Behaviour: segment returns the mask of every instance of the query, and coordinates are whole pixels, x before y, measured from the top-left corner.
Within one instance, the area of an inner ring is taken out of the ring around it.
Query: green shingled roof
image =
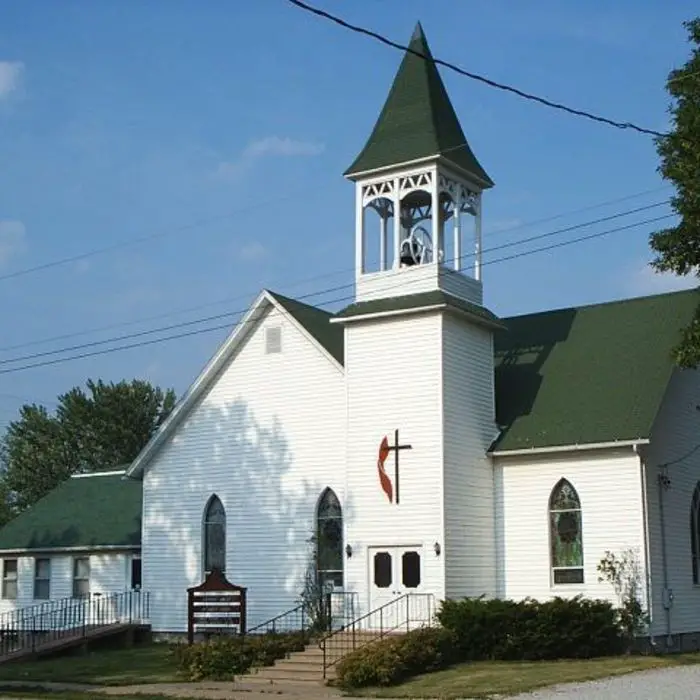
[[[487,310],[460,300],[464,312],[474,314],[475,321],[502,325],[495,335],[495,375],[497,420],[502,432],[493,447],[499,451],[648,438],[673,369],[671,351],[680,339],[682,328],[689,323],[700,300],[697,289],[574,308],[556,310],[498,320]],[[348,320],[361,315],[429,306],[448,302],[453,305],[455,298],[438,291],[351,304],[334,317]],[[343,338],[341,324],[328,322],[332,316],[323,312],[310,314],[305,304],[298,319],[341,362]],[[286,300],[290,313],[295,314],[294,307]]]
[[[50,549],[54,548],[115,546],[138,547],[141,543],[142,481],[124,480],[122,474],[107,474],[72,478],[63,482],[32,506],[0,529],[0,550]]]
[[[347,176],[392,166],[427,157],[441,155],[450,162],[476,177],[483,187],[491,187],[493,183],[476,158],[468,143],[431,54],[427,41],[419,23],[412,37],[409,48],[417,53],[406,52],[394,80],[386,101],[366,145],[346,172]]]
[[[344,360],[344,341],[343,330],[334,326],[329,322],[332,314],[318,308],[281,295],[268,290],[268,294],[272,297],[314,337],[319,344],[342,365]]]
[[[498,451],[648,438],[673,370],[672,350],[681,338],[681,329],[690,322],[700,299],[697,290],[692,290],[575,308],[564,309],[504,319],[507,329],[495,335],[497,420],[503,431],[494,446]]]
[[[475,322],[485,323],[492,326],[501,327],[500,322],[496,316],[487,309],[439,290],[431,290],[431,291],[353,303],[335,314],[335,318],[349,320],[356,317],[383,313],[416,310],[438,306],[445,306],[462,312],[472,317]]]

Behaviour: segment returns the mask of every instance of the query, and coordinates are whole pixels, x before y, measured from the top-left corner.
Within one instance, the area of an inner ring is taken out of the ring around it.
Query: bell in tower
[[[481,299],[481,194],[494,184],[474,155],[460,125],[431,54],[422,27],[418,24],[397,73],[384,106],[365,146],[345,174],[356,185],[356,277],[358,302],[364,297],[392,296],[416,290],[417,284],[422,292],[440,285],[440,280],[450,275],[466,279],[471,269],[471,288]],[[464,250],[465,217],[470,217],[473,233],[471,250]]]

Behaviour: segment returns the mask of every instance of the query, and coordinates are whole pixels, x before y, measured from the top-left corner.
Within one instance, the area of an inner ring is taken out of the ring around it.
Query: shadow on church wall
[[[211,494],[219,496],[226,510],[227,579],[248,589],[248,627],[288,610],[296,604],[303,589],[304,573],[311,559],[317,500],[329,485],[340,499],[346,526],[353,519],[353,505],[345,500],[344,434],[329,434],[332,425],[323,420],[323,407],[315,407],[316,422],[308,421],[301,415],[286,418],[295,448],[278,419],[261,422],[243,400],[215,407],[210,400],[194,409],[187,423],[180,426],[176,440],[168,444],[151,466],[149,492],[158,494],[152,499],[144,491],[144,527],[144,587],[152,592],[154,630],[183,630],[186,626],[186,588],[202,582],[202,517]]]

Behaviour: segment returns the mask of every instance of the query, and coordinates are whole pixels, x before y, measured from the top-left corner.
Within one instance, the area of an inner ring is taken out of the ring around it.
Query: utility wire
[[[144,322],[167,318],[231,302],[247,299],[256,294],[257,289],[246,294],[238,295],[177,310],[131,320],[53,336],[46,338],[0,347],[0,352],[4,352],[48,343],[130,326]],[[576,209],[563,212],[539,219],[492,231],[487,230],[484,234],[484,239],[497,235],[502,235],[577,214],[582,213],[668,189],[671,185],[664,186],[647,190]],[[345,268],[336,271],[296,281],[291,283],[292,287],[333,277],[353,271],[355,268]]]
[[[639,126],[631,122],[620,122],[589,112],[569,107],[521,90],[512,86],[498,82],[478,74],[467,71],[454,64],[439,59],[427,57],[405,45],[400,44],[376,32],[350,23],[337,16],[312,6],[300,0],[286,0],[292,4],[306,11],[329,20],[351,31],[369,36],[387,45],[400,50],[411,53],[425,60],[431,60],[435,64],[443,66],[464,76],[501,90],[512,93],[522,98],[539,103],[548,107],[621,129],[630,129],[640,133],[660,137],[667,136],[661,132]]]
[[[25,370],[58,364],[70,361],[132,349],[183,338],[226,329],[231,330],[231,322],[210,327],[182,332],[159,338],[149,339],[105,349],[91,351],[67,357],[56,358],[5,369],[0,369],[0,375],[13,373]],[[671,218],[674,214],[667,214],[662,216],[600,232],[526,251],[522,251],[509,256],[484,262],[483,265],[494,264],[589,240],[643,225]],[[323,302],[318,306],[327,306],[332,304],[355,300],[352,295],[341,297]],[[395,282],[387,287],[382,291],[393,291],[407,282]],[[237,326],[240,327],[241,318],[239,317]],[[284,315],[290,315],[285,310]],[[325,293],[322,291],[315,294]]]
[[[62,348],[43,351],[0,360],[0,365],[12,364],[28,360],[60,354],[132,339],[193,326],[245,313],[245,309],[226,312],[188,321],[168,325],[113,337],[70,346]],[[659,202],[643,206],[574,225],[483,249],[482,254],[493,252],[548,238],[613,220],[668,204],[669,199]],[[297,297],[299,301],[354,287],[354,282],[313,292]],[[443,265],[457,260],[462,261],[475,257],[475,252],[468,252],[458,257],[443,261]],[[394,275],[401,275],[400,269],[386,272],[386,278],[388,282]]]

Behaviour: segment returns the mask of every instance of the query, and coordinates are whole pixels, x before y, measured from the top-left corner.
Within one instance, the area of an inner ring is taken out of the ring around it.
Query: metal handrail
[[[145,624],[150,618],[150,594],[144,591],[128,590],[119,593],[60,599],[30,606],[0,614],[0,657],[9,654],[28,650],[36,651],[41,645],[61,639],[86,637],[92,629],[125,624]]]
[[[353,651],[380,640],[389,634],[405,626],[406,632],[410,630],[411,619],[410,614],[410,600],[417,599],[426,599],[428,608],[427,622],[428,626],[432,625],[434,596],[432,593],[406,593],[364,614],[337,630],[333,631],[319,639],[318,644],[323,653],[323,675],[325,679],[328,669],[337,663],[344,653],[329,661],[327,653],[328,641],[341,634],[351,632],[352,636],[348,651]],[[360,624],[377,615],[379,616],[379,629],[376,635],[358,644],[356,633]],[[385,627],[383,613],[393,606],[397,608],[402,601],[406,601],[406,616],[400,622],[389,627]]]
[[[357,596],[356,592],[335,591],[322,594],[317,599],[303,601],[292,608],[250,628],[245,633],[249,634],[261,630],[271,631],[273,634],[280,628],[284,630],[298,630],[303,632],[313,626],[313,616],[307,612],[309,606],[322,602],[330,625],[332,625],[332,619],[333,615],[332,608],[334,598],[340,597],[352,601],[351,608],[354,612],[354,600]],[[300,620],[300,625],[292,624],[286,626],[284,622],[291,619],[295,621]]]

